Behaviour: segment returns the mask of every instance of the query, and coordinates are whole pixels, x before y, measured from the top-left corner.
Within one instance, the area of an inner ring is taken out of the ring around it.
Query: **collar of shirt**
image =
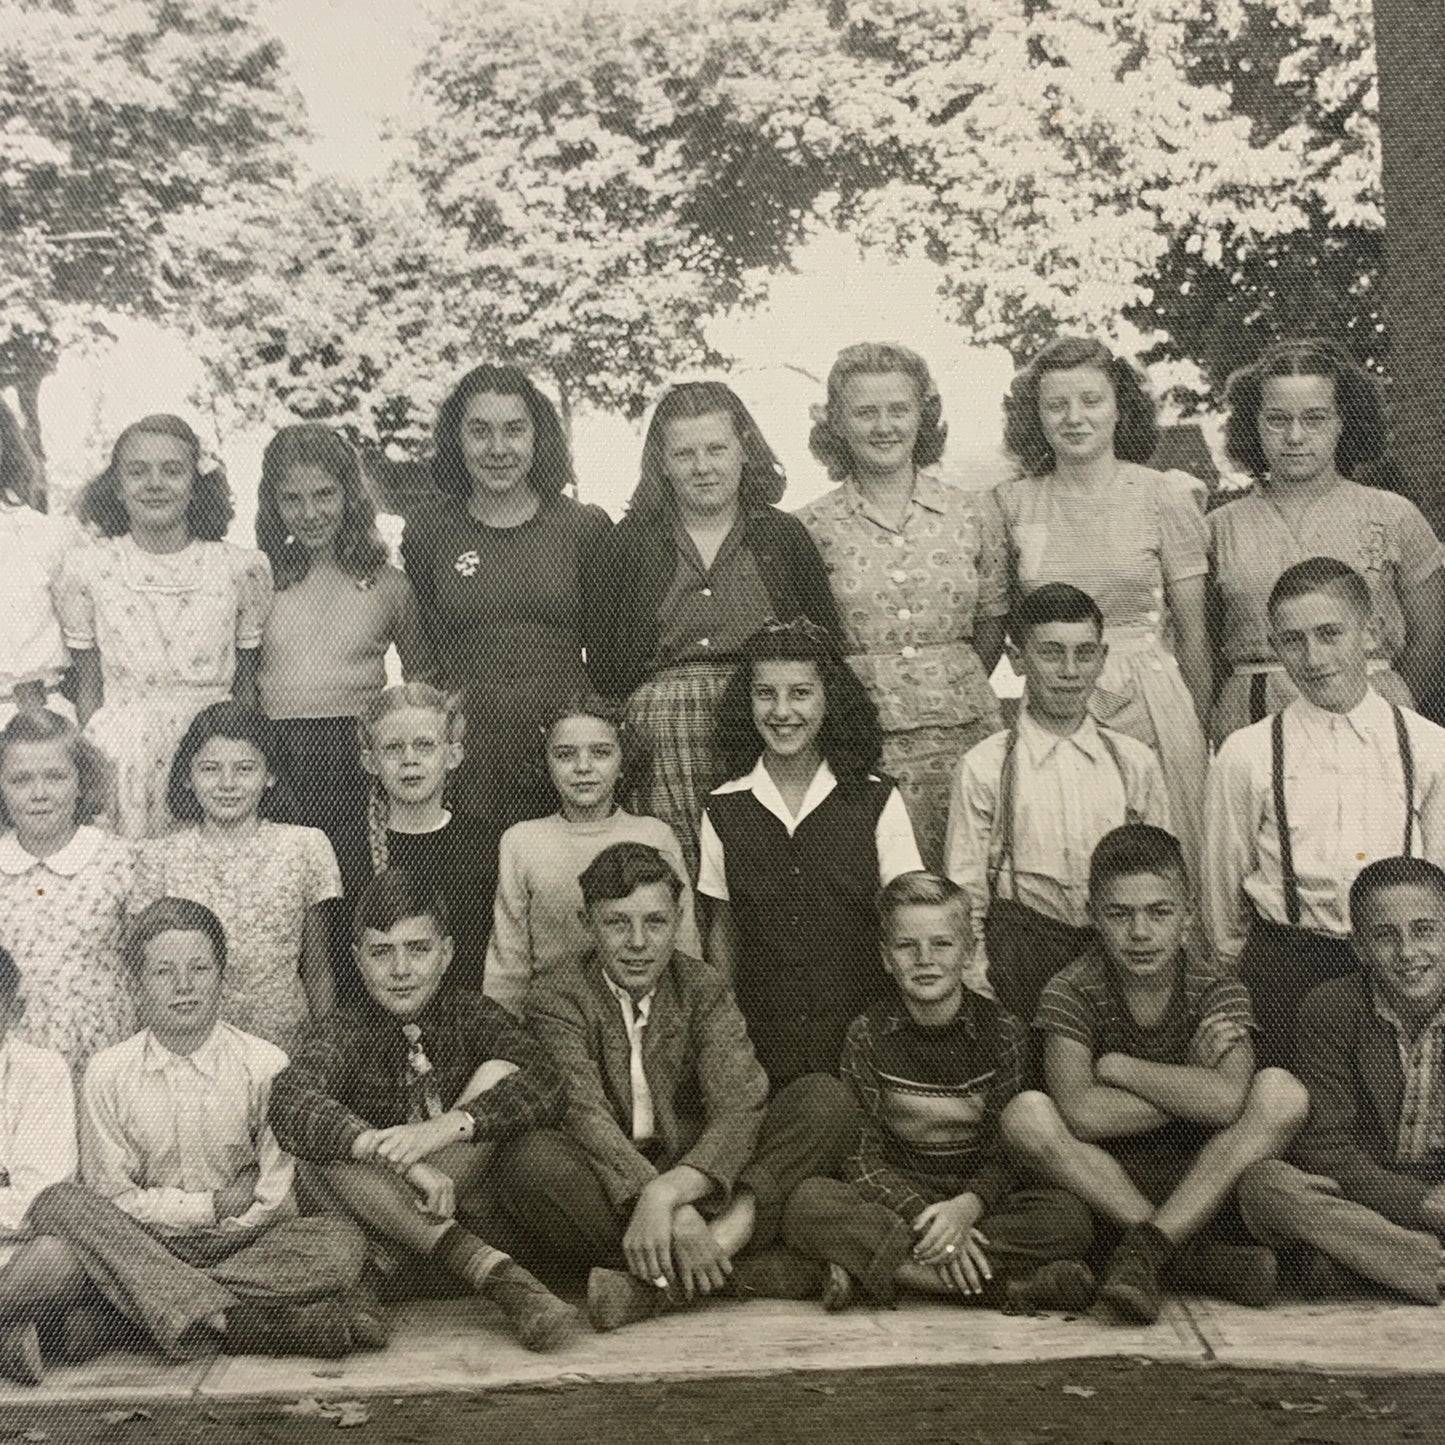
[[[945,485],[935,472],[920,469],[916,474],[914,486],[903,526],[895,527],[873,508],[854,479],[848,478],[843,485],[843,494],[847,510],[855,516],[861,516],[890,532],[902,531],[915,506],[940,514],[946,511]]]
[[[1420,1042],[1445,1028],[1445,1002],[1441,1005],[1431,1017],[1417,1032],[1413,1032],[1407,1027],[1379,988],[1371,981],[1370,992],[1375,1017],[1394,1031],[1403,1050],[1408,1053],[1413,1052]]]
[[[1106,752],[1095,720],[1087,713],[1082,724],[1072,733],[1066,736],[1057,734],[1039,724],[1023,706],[1019,714],[1017,727],[1019,740],[1026,748],[1030,763],[1037,768],[1047,761],[1063,746],[1072,746],[1093,762],[1100,762]]]
[[[625,1024],[630,1031],[636,1021],[645,1025],[649,1020],[651,1008],[657,992],[655,988],[641,998],[634,1000],[626,990],[617,985],[604,968],[600,973],[604,983],[621,1007]]]
[[[704,577],[726,565],[730,559],[744,544],[747,523],[754,510],[740,504],[733,523],[718,549],[710,565],[705,565],[696,544],[684,525],[680,512],[674,506],[671,511],[672,536],[680,558],[700,575]]]
[[[39,865],[60,876],[73,877],[83,869],[94,854],[99,838],[97,829],[81,825],[66,845],[44,859],[39,859],[27,852],[19,843],[16,833],[12,830],[0,837],[0,871],[13,876],[21,875]]]
[[[1348,726],[1362,742],[1369,742],[1378,735],[1394,739],[1393,714],[1389,703],[1372,688],[1367,688],[1365,696],[1351,711],[1342,714],[1321,708],[1302,695],[1298,696],[1288,705],[1288,709],[1308,731],[1331,731],[1342,723]]]
[[[886,1007],[880,1020],[878,1033],[882,1036],[890,1035],[907,1028],[915,1029],[932,1034],[936,1034],[960,1025],[970,1038],[977,1037],[977,1027],[975,1015],[981,997],[965,986],[958,1013],[946,1024],[934,1026],[920,1025],[912,1017],[900,992],[895,984],[893,1001]]]
[[[782,823],[790,837],[812,811],[816,810],[836,788],[837,781],[829,763],[825,760],[820,764],[809,785],[796,816],[791,815],[761,756],[749,775],[728,782],[715,790],[718,794],[745,791],[751,791],[759,803]]]
[[[216,1078],[224,1048],[224,1025],[218,1022],[204,1043],[192,1053],[184,1055],[174,1053],[165,1046],[148,1029],[144,1055],[144,1068],[149,1072],[165,1072],[173,1068],[190,1066],[208,1078]]]

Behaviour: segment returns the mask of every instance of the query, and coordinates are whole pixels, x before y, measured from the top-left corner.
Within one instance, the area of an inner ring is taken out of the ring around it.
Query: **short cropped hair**
[[[1360,574],[1345,563],[1333,558],[1313,557],[1292,565],[1279,576],[1270,592],[1267,610],[1271,621],[1278,606],[1286,601],[1321,592],[1342,596],[1351,603],[1364,620],[1368,621],[1373,615],[1373,602],[1368,585]]]
[[[1049,372],[1092,366],[1103,372],[1113,388],[1117,413],[1114,443],[1115,457],[1142,464],[1151,459],[1158,441],[1154,404],[1135,368],[1096,339],[1062,335],[1050,343],[1025,367],[1016,374],[1005,397],[1005,448],[1030,476],[1044,476],[1053,470],[1057,461],[1039,415],[1039,394],[1042,377]]]
[[[132,976],[138,976],[145,962],[145,954],[148,943],[166,932],[199,932],[208,939],[218,969],[224,972],[227,962],[227,939],[223,923],[211,909],[194,900],[167,895],[151,903],[130,923],[126,936],[123,958]]]
[[[913,870],[895,876],[877,895],[876,908],[882,933],[886,936],[893,919],[902,908],[912,906],[948,907],[957,927],[971,944],[972,938],[971,915],[967,896],[961,888],[949,879],[926,870]]]
[[[585,908],[590,909],[595,903],[626,898],[640,888],[662,882],[668,885],[674,904],[680,899],[683,884],[675,869],[656,848],[636,842],[618,842],[601,851],[578,877]]]
[[[1104,621],[1101,609],[1089,593],[1067,583],[1053,582],[1039,587],[1020,600],[1010,613],[1007,624],[1008,636],[1016,647],[1023,647],[1034,629],[1052,623],[1073,623],[1092,622],[1099,637],[1103,637]]]
[[[22,978],[19,969],[11,953],[0,945],[0,999],[11,1000],[21,991]]]
[[[1119,878],[1143,874],[1165,877],[1174,874],[1187,894],[1189,886],[1189,876],[1179,839],[1166,830],[1150,824],[1126,824],[1110,831],[1101,838],[1091,857],[1088,886],[1090,899],[1096,899],[1108,884]]]
[[[1377,893],[1393,887],[1418,886],[1432,889],[1445,904],[1445,870],[1423,858],[1417,857],[1394,856],[1372,862],[1361,870],[1351,885],[1348,902],[1352,929],[1357,928],[1366,903]]]
[[[445,895],[437,884],[426,875],[401,868],[388,868],[377,874],[361,894],[353,914],[353,938],[357,943],[366,931],[388,932],[405,919],[427,917],[434,919],[442,936],[452,936],[452,927]]]
[[[1333,463],[1340,474],[1352,478],[1358,469],[1385,456],[1387,431],[1379,383],[1356,363],[1346,349],[1333,341],[1314,339],[1277,342],[1268,347],[1254,363],[1232,374],[1225,387],[1229,411],[1225,435],[1226,454],[1256,480],[1264,481],[1269,470],[1259,429],[1264,383],[1273,377],[1318,376],[1332,380],[1335,406],[1342,425]]]

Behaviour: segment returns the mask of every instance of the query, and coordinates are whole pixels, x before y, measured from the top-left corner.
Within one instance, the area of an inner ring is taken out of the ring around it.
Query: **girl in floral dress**
[[[188,898],[209,907],[223,922],[229,944],[220,1015],[238,1028],[291,1050],[303,1024],[331,1012],[334,996],[324,903],[341,895],[340,878],[334,853],[323,831],[273,820],[275,814],[286,810],[285,763],[271,723],[258,710],[227,701],[209,706],[197,715],[181,740],[170,774],[168,798],[172,813],[192,826],[143,844],[139,849],[134,911],[166,895]]]
[[[166,806],[168,772],[177,742],[200,708],[230,695],[254,705],[258,651],[273,589],[265,556],[221,541],[233,513],[230,493],[219,463],[202,468],[200,440],[184,420],[156,414],[133,424],[120,433],[105,471],[87,485],[80,501],[80,520],[102,536],[66,556],[59,585],[58,610],[76,670],[77,718],[116,767],[116,826],[121,835],[136,838],[164,833],[175,824]]]
[[[59,1051],[79,1078],[92,1053],[124,1039],[134,1031],[131,994],[119,954],[127,904],[132,887],[132,850],[129,844],[91,825],[108,792],[108,766],[99,751],[81,736],[75,724],[49,710],[33,709],[16,714],[0,736],[0,943],[11,952],[24,978],[25,1011],[18,1030],[30,1044]]]

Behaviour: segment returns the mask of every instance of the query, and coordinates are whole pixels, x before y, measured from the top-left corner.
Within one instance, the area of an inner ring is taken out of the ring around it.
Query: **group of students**
[[[1167,1283],[1263,1305],[1286,1275],[1313,1291],[1378,1283],[1432,1303],[1440,1292],[1445,1182],[1445,733],[1408,706],[1438,634],[1440,549],[1408,502],[1350,479],[1379,449],[1377,397],[1334,347],[1278,346],[1232,385],[1231,447],[1259,470],[1258,492],[1206,515],[1186,478],[1145,468],[1153,414],[1133,372],[1095,343],[1062,339],[1022,372],[1008,400],[1008,440],[1022,475],[984,497],[935,477],[945,431],[927,367],[903,347],[849,347],[834,368],[812,442],[842,484],[797,519],[777,510],[782,472],[735,393],[715,382],[673,387],[654,412],[632,509],[617,527],[563,495],[572,467],[555,413],[524,377],[483,366],[462,380],[438,419],[433,507],[408,521],[400,572],[386,562],[354,452],[323,427],[285,428],[266,451],[254,554],[224,542],[230,493],[185,423],[161,416],[129,427],[78,505],[84,538],[38,510],[18,431],[0,408],[6,590],[23,624],[0,670],[12,715],[0,735],[0,1116],[1,1374],[35,1381],[47,1356],[82,1359],[126,1327],[175,1357],[208,1349],[339,1354],[386,1342],[386,1301],[411,1288],[472,1290],[495,1304],[528,1348],[556,1348],[574,1328],[573,1289],[603,1330],[718,1294],[890,1302],[902,1288],[1013,1310],[1111,1308],[1150,1321]],[[1007,728],[987,678],[1005,646],[1026,692]],[[1246,652],[1217,688],[1205,612]],[[1232,517],[1263,498],[1279,527]],[[385,687],[384,654],[395,645],[406,681]]]

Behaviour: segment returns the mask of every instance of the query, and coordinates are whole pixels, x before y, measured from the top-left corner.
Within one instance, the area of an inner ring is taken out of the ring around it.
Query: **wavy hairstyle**
[[[674,492],[667,478],[665,460],[667,425],[676,421],[715,415],[728,415],[744,456],[738,497],[740,508],[777,504],[784,494],[787,475],[743,400],[726,384],[716,381],[682,382],[668,389],[658,401],[648,426],[640,462],[640,478],[629,502],[629,512],[643,518],[665,515],[675,506]]]
[[[131,531],[131,521],[121,494],[120,479],[121,456],[128,441],[139,435],[164,435],[182,441],[190,450],[194,474],[187,519],[188,531],[193,539],[217,541],[223,539],[234,515],[233,499],[222,463],[207,457],[203,466],[203,448],[198,434],[181,418],[171,414],[152,414],[129,425],[116,437],[106,469],[84,486],[77,511],[81,521],[95,526],[107,537],[121,536]]]
[[[1275,342],[1254,363],[1233,373],[1226,384],[1226,398],[1229,408],[1225,434],[1226,454],[1257,481],[1267,485],[1269,468],[1260,434],[1259,419],[1263,404],[1263,384],[1272,377],[1300,376],[1328,378],[1333,384],[1335,406],[1342,424],[1335,451],[1335,467],[1343,477],[1352,477],[1357,469],[1383,458],[1388,438],[1379,384],[1355,362],[1345,348],[1324,338]]]
[[[541,777],[550,781],[550,767],[548,759],[553,733],[560,724],[570,718],[583,717],[595,719],[607,725],[613,731],[621,756],[621,765],[614,793],[614,800],[627,797],[631,790],[631,780],[640,775],[648,760],[638,756],[639,740],[626,721],[625,710],[619,702],[593,693],[580,693],[568,699],[552,712],[543,726],[540,754]]]
[[[46,510],[45,490],[41,468],[24,435],[18,420],[4,400],[0,398],[0,502],[23,505],[42,512]]]
[[[873,770],[881,753],[882,737],[876,706],[825,630],[803,617],[786,623],[769,622],[751,636],[741,650],[738,666],[719,700],[714,729],[716,752],[725,771],[721,781],[746,775],[754,767],[764,747],[753,720],[752,693],[754,667],[765,661],[791,661],[813,663],[823,682],[825,710],[818,736],[818,748],[843,787],[856,786]]]
[[[257,811],[261,818],[288,822],[294,813],[289,786],[291,765],[289,753],[274,723],[259,710],[226,698],[201,710],[190,723],[173,757],[167,788],[167,804],[172,815],[182,822],[199,823],[204,815],[191,783],[191,771],[196,756],[209,740],[219,738],[249,743],[261,754],[275,782],[264,791]]]
[[[931,466],[943,457],[947,434],[939,392],[926,361],[915,351],[894,343],[861,342],[844,348],[835,359],[827,378],[827,400],[822,415],[816,415],[808,441],[811,454],[824,464],[834,481],[843,481],[854,475],[853,457],[840,428],[845,387],[854,376],[902,373],[913,383],[920,410],[920,422],[912,457],[915,467]]]
[[[1096,339],[1065,335],[1054,339],[1014,376],[1004,400],[1005,424],[1004,446],[1028,474],[1041,477],[1053,470],[1057,462],[1039,416],[1039,391],[1042,378],[1046,373],[1088,366],[1102,370],[1112,386],[1118,413],[1114,437],[1114,455],[1123,460],[1145,464],[1155,451],[1158,436],[1154,405],[1136,368]]]
[[[447,496],[464,501],[472,494],[473,482],[462,451],[460,437],[465,409],[474,398],[486,393],[519,397],[525,405],[533,427],[533,458],[526,480],[531,490],[543,499],[557,496],[576,482],[570,451],[554,404],[517,367],[482,364],[464,375],[441,405],[434,430],[434,451],[430,468],[434,485]]]
[[[98,747],[83,735],[74,722],[48,709],[21,709],[0,732],[0,769],[9,750],[17,744],[62,741],[78,776],[78,793],[73,820],[76,824],[88,823],[108,808],[111,798],[114,774],[112,765]],[[13,828],[14,824],[0,793],[0,826]]]
[[[335,558],[342,570],[360,582],[370,582],[388,558],[388,551],[376,528],[375,507],[364,480],[356,451],[336,431],[318,424],[308,423],[283,427],[272,437],[263,455],[255,529],[257,544],[268,556],[278,591],[306,578],[312,560],[308,549],[289,534],[280,512],[278,492],[290,467],[310,465],[320,468],[341,487],[344,508],[335,546]]]

